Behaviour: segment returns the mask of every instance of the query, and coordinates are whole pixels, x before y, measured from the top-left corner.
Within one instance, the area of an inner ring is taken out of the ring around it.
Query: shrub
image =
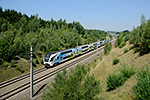
[[[43,59],[41,60],[41,64],[44,64]]]
[[[20,71],[22,73],[24,73],[23,67],[21,66],[22,67],[18,66],[15,68]]]
[[[4,60],[0,58],[0,64],[1,66],[4,62],[2,61]]]
[[[111,51],[112,45],[111,43],[107,44],[109,43],[106,43],[104,49],[104,54],[106,55]]]
[[[35,62],[37,64],[39,64],[39,62],[37,58]]]
[[[113,74],[108,76],[110,77],[107,77],[107,89],[108,87],[107,91],[114,90],[118,87],[124,84],[125,80],[126,80],[123,75],[124,74],[119,73],[121,74]]]
[[[135,70],[134,70],[133,66],[130,67],[124,64],[120,71],[121,71],[121,73],[125,76],[123,77],[130,78],[130,76],[134,75],[135,74]]]
[[[125,48],[124,51],[124,53],[127,53],[128,52],[128,48]]]
[[[118,58],[114,58],[113,60],[113,64],[116,65],[118,63],[119,63],[120,60]]]
[[[96,80],[95,79],[94,75],[87,75],[87,71],[85,70],[85,66],[79,65],[78,65],[75,67],[76,68],[69,71],[71,73],[66,73],[66,72],[64,69],[62,73],[58,73],[56,77],[54,78],[54,82],[50,84],[52,85],[50,86],[48,86],[48,90],[46,91],[44,91],[42,99],[46,100],[78,100],[84,99],[85,100],[90,100],[94,99],[97,94],[99,94],[100,90],[100,82]]]
[[[10,65],[11,67],[15,67],[16,66],[14,62],[12,61],[11,60]]]
[[[133,87],[134,91],[135,95],[136,93],[136,97],[137,99],[146,100],[150,100],[150,69],[149,68],[150,66],[146,65],[148,66],[143,67],[140,71],[139,70],[136,78],[137,79],[137,83],[136,86]]]
[[[122,43],[119,45],[119,48],[123,48],[126,44],[126,42]]]
[[[34,61],[33,60],[32,66],[33,64],[33,67],[37,67]]]
[[[133,49],[133,46],[131,46],[130,45],[129,50]]]

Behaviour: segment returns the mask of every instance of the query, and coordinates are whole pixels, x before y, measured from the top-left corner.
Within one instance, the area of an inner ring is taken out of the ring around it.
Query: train
[[[44,65],[46,68],[54,66],[66,61],[70,59],[72,59],[80,55],[84,54],[97,48],[102,46],[107,42],[108,42],[110,41],[106,39],[106,40],[96,42],[89,44],[78,46],[74,48],[71,48],[63,50],[52,52],[45,55],[43,61],[44,61]]]

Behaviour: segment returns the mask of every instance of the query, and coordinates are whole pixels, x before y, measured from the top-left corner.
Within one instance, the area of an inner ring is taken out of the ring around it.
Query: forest
[[[40,53],[44,54],[59,50],[61,50],[69,48],[76,47],[77,43],[77,39],[78,41],[78,45],[88,44],[94,42],[98,40],[102,40],[106,38],[107,32],[99,30],[94,30],[86,29],[78,22],[73,21],[72,23],[67,23],[65,19],[64,20],[60,19],[57,21],[53,20],[53,18],[49,21],[44,20],[38,17],[38,14],[29,16],[20,12],[14,11],[16,10],[7,9],[3,10],[0,6],[0,56],[1,64],[6,61],[7,62],[11,62],[12,59],[17,55],[26,59],[29,58],[30,48],[32,44],[34,48],[34,53]]]

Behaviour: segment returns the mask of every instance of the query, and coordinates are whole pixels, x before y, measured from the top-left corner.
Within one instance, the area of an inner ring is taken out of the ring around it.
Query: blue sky
[[[108,31],[122,31],[126,29],[131,30],[132,30],[133,26],[135,26],[140,25],[140,21],[141,13],[142,15],[143,13],[147,20],[150,18],[150,0],[0,0],[0,6],[4,9],[2,10],[9,9],[13,9],[18,11],[29,16],[38,14],[42,19],[47,20],[51,20],[51,18],[52,18],[57,21],[61,18],[66,19],[67,23],[75,21],[80,22],[83,27],[87,29],[98,29]]]

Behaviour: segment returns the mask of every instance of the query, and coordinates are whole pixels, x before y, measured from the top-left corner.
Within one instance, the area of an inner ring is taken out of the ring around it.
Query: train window
[[[49,61],[49,58],[45,58],[44,61],[47,62]]]
[[[61,53],[62,55],[68,53],[72,52],[72,50],[69,50]]]
[[[83,49],[88,47],[89,46],[85,46],[83,47],[81,48]]]

